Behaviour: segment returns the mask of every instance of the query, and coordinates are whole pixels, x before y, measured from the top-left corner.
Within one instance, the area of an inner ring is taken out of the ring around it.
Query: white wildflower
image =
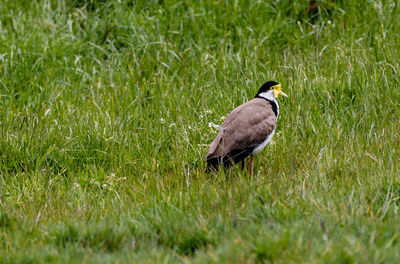
[[[213,127],[218,130],[220,130],[221,126],[215,124],[211,122],[209,124],[208,122],[208,127],[211,127],[209,128]]]

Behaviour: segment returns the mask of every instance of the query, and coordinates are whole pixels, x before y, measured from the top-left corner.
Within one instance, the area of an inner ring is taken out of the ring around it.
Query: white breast
[[[258,153],[266,146],[273,136],[275,131],[274,129],[269,136],[261,143],[260,144],[255,146],[255,148],[254,148],[252,153],[253,155]]]

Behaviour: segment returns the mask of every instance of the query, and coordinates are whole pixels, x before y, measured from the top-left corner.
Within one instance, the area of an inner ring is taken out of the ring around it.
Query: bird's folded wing
[[[234,150],[239,150],[254,146],[262,142],[274,131],[276,124],[276,117],[269,102],[263,99],[256,98],[233,110],[228,116],[222,125],[219,133],[211,145],[206,158],[209,159],[222,156]]]

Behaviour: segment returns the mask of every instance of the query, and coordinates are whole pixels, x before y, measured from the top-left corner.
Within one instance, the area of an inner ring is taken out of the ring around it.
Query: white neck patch
[[[268,91],[260,93],[259,96],[271,101],[276,101],[276,98],[275,98],[273,90],[268,90]]]
[[[261,94],[257,95],[268,100],[276,104],[277,110],[277,118],[279,114],[279,106],[277,101],[274,95],[274,91],[272,90],[268,90],[268,91],[260,93]]]

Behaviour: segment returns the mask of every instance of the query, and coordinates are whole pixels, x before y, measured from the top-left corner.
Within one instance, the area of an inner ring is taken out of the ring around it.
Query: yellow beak
[[[279,95],[286,97],[288,97],[287,94],[285,94],[282,90],[281,92],[280,90]]]

